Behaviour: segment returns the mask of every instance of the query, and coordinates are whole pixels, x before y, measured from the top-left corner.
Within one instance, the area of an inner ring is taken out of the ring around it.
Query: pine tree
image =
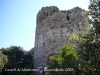
[[[93,26],[94,32],[96,35],[100,34],[100,0],[90,0],[89,10],[89,14],[91,17]]]
[[[84,75],[100,75],[100,1],[98,0],[90,0],[89,10],[89,14],[92,21],[92,26],[93,26],[89,32],[87,34],[83,35],[79,34],[81,35],[78,35],[79,42],[76,49],[78,49],[79,55],[79,57],[81,60],[79,63],[80,70],[82,70]]]

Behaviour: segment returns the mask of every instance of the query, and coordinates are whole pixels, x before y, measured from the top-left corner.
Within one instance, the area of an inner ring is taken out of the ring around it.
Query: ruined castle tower
[[[83,26],[88,27],[89,27],[88,20],[87,22],[87,17],[88,16],[84,15],[85,10],[82,9],[78,7],[76,7],[70,10],[64,11],[60,10],[55,6],[51,6],[49,7],[44,7],[39,11],[37,15],[36,28],[35,46],[34,55],[34,68],[37,68],[41,66],[43,67],[47,65],[48,63],[48,59],[50,55],[53,55],[58,54],[59,51],[62,45],[67,43],[68,37],[69,39],[69,34],[74,33],[82,32],[81,28],[79,27],[79,23],[81,22]]]

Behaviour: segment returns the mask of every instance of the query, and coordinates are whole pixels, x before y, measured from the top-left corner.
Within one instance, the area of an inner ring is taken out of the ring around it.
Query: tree
[[[22,65],[23,65],[24,68],[29,69],[33,69],[33,53],[34,55],[33,51],[34,53],[34,48],[32,48],[27,52],[25,53]],[[23,73],[25,74],[23,75],[28,75],[32,74],[33,75],[33,71],[27,71]]]
[[[90,0],[89,11],[88,13],[91,17],[92,28],[86,33],[80,34],[82,33],[76,34],[78,35],[73,35],[72,39],[71,37],[71,43],[72,41],[75,46],[74,48],[77,50],[78,54],[78,59],[80,59],[79,62],[79,68],[80,66],[79,70],[85,75],[100,75],[100,1],[98,0]]]
[[[7,56],[3,54],[2,53],[0,50],[0,72],[1,72],[5,65],[8,61]]]
[[[51,63],[50,64],[48,67],[50,69],[54,69],[54,68],[58,69],[62,68],[64,70],[62,71],[53,71],[49,73],[52,75],[67,75],[65,74],[70,75],[75,75],[75,70],[77,69],[75,69],[77,65],[75,62],[76,60],[74,59],[77,59],[77,54],[75,50],[73,49],[72,45],[70,45],[66,44],[68,45],[63,45],[61,49],[61,50],[57,56],[50,56]]]
[[[90,0],[89,10],[89,14],[91,17],[93,28],[93,30],[96,35],[100,34],[100,0]]]
[[[86,42],[82,45],[86,47],[84,47],[84,52],[81,53],[84,54],[84,60],[86,63],[85,69],[85,73],[88,75],[100,75],[100,0],[90,0],[89,10],[89,14],[91,17],[92,22],[92,26],[93,26],[89,34],[86,35],[87,40],[86,41]]]
[[[1,73],[1,75],[31,75],[29,74],[34,72],[28,71],[22,71],[23,68],[24,69],[32,69],[33,67],[33,63],[32,65],[33,61],[33,56],[31,54],[33,50],[33,49],[29,51],[25,51],[22,47],[13,46],[6,48],[4,48],[0,49],[4,55],[5,54],[7,56],[8,60],[7,64],[6,64]],[[12,69],[16,68],[16,70],[19,68],[20,70],[21,68],[21,71],[9,71],[5,71],[5,69],[9,68],[7,69]]]
[[[16,69],[20,68],[21,70],[22,67],[21,63],[23,63],[23,59],[24,55],[23,50],[20,50],[20,48],[16,46],[12,46],[7,48],[3,49],[5,48],[0,49],[2,52],[2,53],[6,55],[8,59],[8,61],[4,68],[3,69],[2,73],[0,74],[5,75],[22,75],[22,72],[20,71],[21,72],[15,71],[5,71],[5,69],[12,69],[16,68]]]

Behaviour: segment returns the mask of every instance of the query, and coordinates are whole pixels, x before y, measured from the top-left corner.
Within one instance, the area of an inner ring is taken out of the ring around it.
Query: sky
[[[0,0],[0,49],[2,48],[6,48],[12,46],[20,46],[22,47],[27,51],[34,47],[35,37],[36,21],[36,16],[38,12],[42,7],[51,6],[56,6],[61,10],[68,10],[78,6],[86,10],[88,10],[89,0]]]

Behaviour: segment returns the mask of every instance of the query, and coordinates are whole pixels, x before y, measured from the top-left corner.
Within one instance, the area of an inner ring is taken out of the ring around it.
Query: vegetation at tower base
[[[26,69],[33,69],[33,57],[32,53],[33,51],[33,47],[30,51],[26,52],[28,51],[24,51],[24,49],[22,47],[12,46],[11,47],[5,48],[0,49],[4,55],[6,55],[8,59],[8,61],[4,68],[3,69],[0,75],[28,75],[33,74],[33,71],[23,71],[21,70],[25,68]],[[21,69],[20,71],[16,71],[19,69]],[[14,69],[16,70],[14,71],[13,72]],[[11,71],[12,68],[13,70]]]
[[[51,61],[49,67],[48,65],[48,69],[62,69],[62,72],[61,70],[59,71],[52,71],[48,72],[51,74],[49,75],[67,75],[65,74],[70,75],[75,75],[76,69],[76,68],[78,65],[78,64],[74,62],[76,61],[75,58],[76,60],[78,56],[76,51],[74,49],[72,45],[66,44],[62,46],[60,53],[56,56],[51,56],[50,59]]]

